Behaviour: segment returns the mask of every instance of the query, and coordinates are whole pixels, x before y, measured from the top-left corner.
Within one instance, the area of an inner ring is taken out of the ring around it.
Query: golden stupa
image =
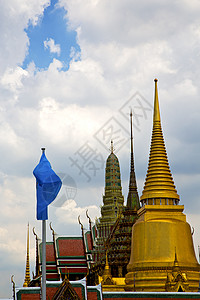
[[[157,84],[157,79],[155,79],[155,96],[154,105],[153,128],[150,152],[148,168],[144,187],[142,195],[140,199],[142,206],[138,211],[138,219],[133,226],[132,233],[132,240],[130,261],[127,268],[128,272],[125,279],[127,291],[198,291],[200,277],[199,273],[200,267],[196,259],[190,225],[186,221],[186,216],[183,214],[184,206],[179,204],[179,196],[177,193],[170,170],[162,132],[159,107]]]

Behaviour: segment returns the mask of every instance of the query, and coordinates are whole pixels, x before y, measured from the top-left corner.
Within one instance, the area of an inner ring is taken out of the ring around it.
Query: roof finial
[[[52,234],[55,235],[55,232],[52,226],[52,222],[51,221],[49,225],[51,232],[52,230]]]
[[[90,226],[92,222],[91,219],[88,214],[88,208],[86,211],[86,216],[89,220],[89,221]]]
[[[113,140],[111,140],[111,149],[110,147],[111,153],[113,153],[114,149],[113,144]]]
[[[37,240],[38,238],[38,236],[35,231],[35,227],[33,227],[33,233],[35,236]]]
[[[78,217],[78,222],[81,226],[81,230],[83,231],[83,223],[82,225],[80,218],[80,214]]]
[[[27,252],[26,267],[25,279],[24,282],[23,287],[28,287],[28,286],[30,282],[30,268],[29,253],[29,224],[28,222],[27,238]]]
[[[64,277],[65,281],[68,281],[69,279],[69,272],[67,268],[67,265],[65,268],[65,276]]]
[[[175,246],[175,259],[174,260],[173,271],[178,271],[179,269],[179,265],[177,257],[176,248]]]
[[[39,276],[39,262],[38,247],[38,240],[39,240],[38,236],[35,231],[35,227],[33,227],[33,234],[35,235],[36,241],[36,265],[35,270],[36,272],[35,277]]]
[[[15,300],[16,299],[15,294],[15,283],[13,277],[14,279],[14,275],[11,276],[11,280],[13,287],[13,300]]]
[[[111,275],[110,269],[108,261],[108,250],[106,250],[106,258],[104,271],[104,275]]]

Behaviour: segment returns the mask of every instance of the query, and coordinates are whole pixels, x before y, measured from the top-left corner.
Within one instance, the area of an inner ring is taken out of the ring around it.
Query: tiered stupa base
[[[142,269],[141,267],[140,271],[130,272],[126,275],[126,283],[125,290],[128,291],[142,291],[155,292],[175,291],[198,292],[199,282],[199,272],[198,270],[186,271],[187,277],[187,282],[183,284],[183,288],[179,291],[179,285],[177,289],[176,290],[176,285],[172,285],[172,289],[167,291],[166,286],[166,285],[168,274],[172,273],[172,268],[167,270],[161,270],[163,269],[158,270],[152,269],[153,270]],[[186,267],[183,269],[187,269]]]
[[[125,290],[130,291],[189,291],[196,292],[198,291],[200,276],[200,267],[196,259],[193,244],[190,225],[186,221],[186,217],[182,212],[185,206],[175,205],[146,205],[138,211],[139,218],[133,227],[132,236],[132,249],[130,261],[128,268],[128,273],[126,276],[126,286]]]

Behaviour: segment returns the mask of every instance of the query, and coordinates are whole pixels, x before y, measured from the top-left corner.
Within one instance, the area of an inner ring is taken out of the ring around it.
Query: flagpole
[[[46,300],[46,220],[42,220],[42,300]],[[41,148],[43,154],[45,152],[45,148]]]
[[[198,248],[199,260],[199,264],[200,262],[200,246],[198,244]],[[200,280],[199,278],[199,283],[198,292],[200,292]]]
[[[46,220],[42,220],[42,300],[46,300]]]

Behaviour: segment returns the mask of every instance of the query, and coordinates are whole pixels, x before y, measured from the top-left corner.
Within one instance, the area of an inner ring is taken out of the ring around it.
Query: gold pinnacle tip
[[[156,82],[159,80],[156,78],[153,80]]]

